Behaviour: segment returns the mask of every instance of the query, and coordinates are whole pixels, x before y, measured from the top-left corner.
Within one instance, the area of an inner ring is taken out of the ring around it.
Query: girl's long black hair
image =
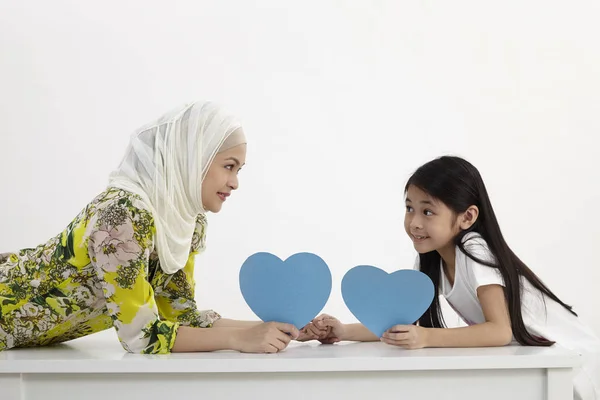
[[[551,346],[554,342],[530,334],[524,325],[521,307],[521,276],[526,279],[546,296],[560,304],[573,314],[577,315],[570,306],[561,301],[511,250],[503,237],[484,183],[479,171],[470,163],[462,158],[451,156],[443,156],[427,163],[417,169],[407,182],[405,192],[411,185],[422,190],[443,203],[457,214],[465,212],[470,206],[475,205],[479,210],[479,215],[476,221],[469,229],[461,231],[455,239],[455,245],[470,258],[479,263],[498,269],[502,276],[505,284],[504,292],[508,305],[513,335],[520,344],[534,346]],[[477,232],[486,242],[495,259],[494,263],[478,259],[466,250],[462,239],[468,232]],[[436,250],[425,254],[420,254],[420,270],[429,276],[434,285],[435,293],[439,293],[441,256]],[[440,328],[445,327],[439,298],[436,294],[430,307],[419,320],[420,326]]]

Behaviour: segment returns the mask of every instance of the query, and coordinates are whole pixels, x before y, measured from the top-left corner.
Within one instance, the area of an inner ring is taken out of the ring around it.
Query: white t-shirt
[[[565,348],[578,351],[584,359],[584,365],[574,381],[576,397],[585,400],[600,400],[600,340],[589,327],[585,326],[581,321],[558,303],[545,296],[522,277],[522,313],[525,326],[532,335],[542,337],[555,342]],[[451,285],[440,263],[440,283],[439,292],[466,324],[472,325],[486,322],[481,305],[477,296],[477,289],[481,286],[493,284],[505,286],[499,270],[476,262],[463,253],[456,247],[454,284]],[[475,257],[484,261],[495,261],[485,241],[479,234],[471,232],[464,236],[463,242],[467,251]],[[414,268],[420,269],[418,256]]]

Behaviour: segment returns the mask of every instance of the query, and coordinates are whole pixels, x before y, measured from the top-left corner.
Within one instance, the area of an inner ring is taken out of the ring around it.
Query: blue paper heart
[[[324,307],[330,295],[332,286],[332,277],[328,265],[317,255],[310,253],[301,253],[295,254],[284,261],[271,253],[261,252],[252,255],[244,263],[241,268],[239,277],[241,292],[246,302],[255,314],[264,322],[279,322],[290,323],[300,329],[310,322]]]
[[[378,268],[371,266],[357,266],[347,272],[342,281],[342,296],[348,308],[358,320],[372,332],[380,338],[386,330],[396,325],[405,325],[412,324],[420,318],[431,304],[434,297],[434,290],[433,283],[427,275],[417,270],[400,270],[390,274]]]

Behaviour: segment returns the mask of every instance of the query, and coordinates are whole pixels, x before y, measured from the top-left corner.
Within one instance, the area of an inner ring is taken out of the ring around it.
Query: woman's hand
[[[249,328],[241,329],[236,329],[232,334],[232,339],[231,348],[244,353],[274,353],[282,351],[287,347],[291,340],[298,338],[300,334],[297,328],[290,324],[274,322],[268,322],[253,326]]]
[[[308,329],[314,335],[316,340],[318,340],[323,344],[333,344],[345,340],[346,334],[347,332],[346,325],[342,323],[336,318],[327,314],[322,314],[313,320],[311,324],[309,324]]]

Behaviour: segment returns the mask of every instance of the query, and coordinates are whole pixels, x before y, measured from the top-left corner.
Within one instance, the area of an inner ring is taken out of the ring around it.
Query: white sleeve
[[[490,267],[480,263],[470,258],[465,254],[464,256],[466,260],[466,270],[472,287],[476,290],[481,286],[495,284],[505,286],[504,281],[500,272],[497,268]],[[480,237],[474,237],[467,240],[464,244],[465,250],[474,257],[483,261],[491,262],[495,262],[495,259],[493,255],[490,251],[484,239]]]
[[[420,257],[418,254],[416,257],[415,263],[414,261],[413,269],[416,270],[420,271]]]

